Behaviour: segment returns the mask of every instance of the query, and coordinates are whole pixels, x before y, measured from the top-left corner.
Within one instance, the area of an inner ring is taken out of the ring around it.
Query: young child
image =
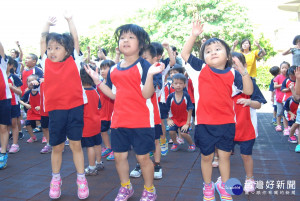
[[[98,172],[104,168],[103,163],[101,160],[101,146],[102,140],[100,132],[101,130],[101,121],[99,121],[101,116],[101,104],[100,97],[98,93],[94,87],[93,89],[94,83],[90,76],[86,72],[83,67],[80,71],[80,75],[84,89],[88,99],[88,103],[84,105],[84,119],[83,136],[81,140],[82,147],[87,147],[87,150],[89,165],[85,170],[85,175],[89,176],[90,175],[94,176],[98,174]]]
[[[26,91],[29,90],[27,84],[27,77],[33,74],[38,75],[40,79],[42,76],[43,78],[43,73],[41,69],[37,67],[37,65],[38,57],[34,54],[30,53],[25,59],[25,64],[26,66],[23,72],[22,73],[22,80],[23,84],[21,88],[22,92],[22,97]]]
[[[33,130],[36,126],[36,121],[40,121],[41,120],[41,116],[39,111],[40,103],[40,99],[39,86],[35,86],[34,81],[36,81],[40,78],[36,75],[33,74],[27,77],[27,83],[28,89],[22,97],[20,101],[20,104],[24,106],[26,108],[27,112],[26,128],[30,137],[27,141],[27,143],[32,143],[37,141],[37,137],[33,134]]]
[[[101,134],[105,147],[102,152],[102,157],[106,157],[107,160],[114,160],[114,154],[111,148],[110,137],[109,139],[108,130],[110,129],[111,119],[112,114],[114,106],[114,100],[111,99],[104,94],[102,92],[98,87],[97,90],[100,95],[101,104],[101,106],[102,104],[100,116],[101,114]],[[108,60],[103,60],[100,66],[100,74],[103,79],[102,82],[106,83],[107,77],[107,75],[111,67],[115,65],[114,61]]]
[[[297,130],[299,126],[300,125],[296,123],[297,110],[299,105],[299,96],[290,96],[286,101],[284,105],[284,109],[285,117],[288,121],[288,124],[291,129],[290,130],[289,136],[288,138],[288,142],[293,143],[297,143],[297,139],[295,136],[296,128]],[[291,86],[291,88],[294,88],[294,86]]]
[[[175,91],[168,96],[167,101],[167,107],[169,111],[169,117],[167,121],[169,126],[169,134],[173,141],[173,144],[171,148],[172,151],[177,151],[179,148],[179,142],[177,142],[177,137],[176,133],[180,130],[182,135],[187,141],[189,145],[188,149],[189,153],[195,151],[195,145],[190,135],[189,134],[189,130],[192,113],[194,107],[193,106],[190,97],[187,92],[183,90],[186,86],[186,78],[183,74],[179,73],[172,76],[172,86]]]
[[[300,35],[298,35],[294,37],[293,42],[294,47],[291,48],[282,53],[282,55],[286,55],[290,54],[294,55],[292,57],[293,63],[292,61],[292,65],[299,66],[300,66]]]
[[[269,90],[271,93],[271,101],[274,109],[273,112],[273,116],[272,123],[275,125],[277,125],[277,119],[276,121],[277,111],[277,105],[275,92],[274,85],[274,79],[278,74],[279,76],[280,70],[281,69],[277,66],[272,66],[274,67],[271,67],[269,71],[273,76],[273,77],[270,83]]]
[[[276,96],[277,108],[277,125],[275,128],[276,131],[280,132],[282,131],[281,122],[281,118],[283,118],[284,132],[285,133],[289,133],[288,128],[288,124],[287,120],[283,117],[283,102],[284,92],[281,91],[282,84],[285,79],[286,79],[286,75],[287,71],[290,66],[290,64],[289,63],[284,61],[284,62],[281,63],[280,68],[280,74],[274,78],[274,87]]]
[[[155,48],[157,56],[153,58],[156,58],[155,62],[163,62],[166,67],[162,73],[162,79],[163,83],[168,83],[167,81],[167,77],[169,69],[174,66],[176,62],[175,57],[171,48],[168,42],[164,41],[162,44],[158,42],[151,42],[151,45]],[[166,85],[164,84],[165,87],[161,88],[161,89],[160,93],[156,94],[158,95],[159,108],[160,112],[161,120],[162,131],[163,133],[160,138],[161,154],[162,156],[166,156],[168,152],[168,145],[166,137],[166,130],[165,120],[166,120],[168,116],[168,112],[166,109],[166,100],[169,94],[169,91]],[[165,59],[162,58],[164,50],[164,49],[167,51],[169,58]]]
[[[60,171],[62,162],[62,154],[67,136],[69,140],[70,146],[73,153],[73,159],[77,172],[77,183],[78,189],[77,194],[80,200],[89,197],[89,192],[88,183],[85,176],[84,167],[84,157],[81,145],[82,132],[84,124],[83,117],[83,113],[84,105],[87,101],[82,85],[79,72],[82,55],[80,55],[79,41],[77,31],[72,16],[66,12],[65,17],[68,23],[70,34],[49,33],[50,26],[54,26],[56,22],[56,17],[50,17],[44,27],[41,38],[41,51],[42,59],[41,64],[45,73],[44,82],[44,102],[45,112],[49,112],[49,126],[50,144],[52,148],[51,162],[52,166],[52,179],[50,185],[49,197],[52,199],[58,199],[61,194],[61,190],[62,180],[60,175]]]
[[[0,138],[1,142],[0,165],[0,170],[6,168],[7,164],[8,156],[7,152],[6,154],[9,139],[8,126],[11,125],[11,101],[12,95],[9,86],[7,75],[6,73],[8,60],[7,56],[5,54],[4,49],[1,42],[0,43],[0,92],[1,90],[0,97]]]
[[[46,145],[44,146],[40,152],[42,154],[50,153],[52,150],[52,148],[49,142],[49,113],[47,112],[45,112],[44,101],[44,78],[40,78],[40,94],[41,98],[40,103],[40,108],[38,108],[40,112],[41,116],[41,125],[43,134],[42,143],[46,143]]]
[[[16,69],[15,72],[18,77],[20,77],[20,75],[22,75],[21,63],[23,59],[23,52],[20,44],[19,41],[16,41],[16,45],[18,46],[19,51],[15,49],[12,49],[10,52],[11,56],[17,63]]]
[[[154,143],[155,134],[153,112],[153,106],[150,99],[154,92],[155,88],[153,79],[155,75],[161,72],[164,68],[163,63],[156,63],[150,67],[150,63],[140,57],[146,47],[150,42],[148,34],[140,26],[133,24],[127,24],[116,28],[115,35],[120,51],[124,56],[124,60],[119,63],[110,69],[107,77],[106,84],[100,82],[97,71],[92,71],[87,65],[86,69],[98,87],[110,98],[115,99],[114,110],[111,121],[111,140],[112,150],[114,151],[116,168],[118,172],[121,182],[121,187],[115,200],[126,200],[133,195],[133,189],[129,179],[128,151],[133,147],[136,154],[137,159],[140,164],[144,180],[144,189],[141,200],[156,200],[157,195],[153,184],[154,166],[149,156],[149,152],[155,150],[155,141]]]
[[[159,141],[160,137],[162,134],[162,130],[160,114],[159,112],[158,99],[157,97],[160,92],[160,89],[162,85],[162,78],[160,78],[160,82],[158,83],[157,84],[155,91],[151,98],[151,101],[153,105],[154,113],[155,134],[155,149],[153,154],[154,156],[154,179],[162,179],[162,168],[160,164],[161,158],[161,146]],[[149,62],[150,64],[154,64],[157,60],[157,54],[156,50],[154,46],[150,44],[145,50],[143,54],[143,58]],[[141,170],[140,165],[138,162],[135,168],[135,169],[130,172],[130,176],[136,178],[141,176]]]
[[[230,178],[230,157],[233,146],[233,141],[235,133],[235,121],[234,104],[231,97],[243,89],[243,93],[247,95],[251,95],[253,91],[253,86],[251,78],[246,70],[238,68],[238,72],[231,68],[231,61],[230,48],[224,41],[217,38],[208,39],[201,48],[201,56],[202,60],[197,58],[190,53],[197,38],[203,31],[203,24],[198,20],[194,20],[193,25],[192,32],[185,44],[181,53],[183,60],[188,63],[185,68],[189,76],[192,80],[195,91],[195,104],[196,108],[195,129],[195,145],[200,148],[201,154],[201,168],[204,181],[204,189],[203,187],[204,200],[215,200],[214,192],[216,188],[220,196],[221,200],[232,200],[232,196],[225,191],[225,182]],[[219,156],[219,167],[221,178],[215,185],[211,180],[212,168],[212,163],[215,147],[217,147]],[[235,57],[234,62],[240,62]]]
[[[281,90],[284,94],[282,102],[284,106],[286,101],[291,95],[292,97],[292,92],[290,88],[294,86],[295,86],[295,82],[296,80],[294,72],[296,68],[296,66],[292,66],[287,70],[287,74],[286,72],[287,77],[283,82],[281,88]],[[290,134],[291,125],[288,124],[288,128],[286,132],[286,129],[283,134],[287,136],[288,135]],[[284,119],[285,117],[288,122],[288,118],[287,120],[286,116],[284,112]]]
[[[258,135],[257,124],[257,120],[256,109],[260,109],[261,105],[267,103],[264,97],[256,84],[256,83],[253,79],[253,92],[251,96],[241,93],[233,97],[235,105],[234,105],[236,116],[236,130],[234,139],[234,143],[240,145],[240,150],[241,156],[243,160],[246,176],[245,184],[243,189],[245,192],[247,194],[255,191],[255,183],[253,175],[253,165],[252,152],[255,141],[255,139]],[[246,59],[242,53],[233,52],[232,57],[238,58],[244,68],[247,69]],[[236,63],[234,63],[232,67],[236,69],[238,68]]]
[[[17,153],[20,149],[19,145],[18,144],[19,131],[18,126],[18,118],[21,115],[20,110],[19,100],[20,100],[19,96],[23,93],[22,92],[20,87],[22,86],[22,82],[17,75],[15,75],[14,67],[17,63],[12,57],[8,57],[7,69],[6,73],[8,78],[9,87],[12,95],[11,104],[11,125],[12,133],[13,143],[9,150],[9,153]]]

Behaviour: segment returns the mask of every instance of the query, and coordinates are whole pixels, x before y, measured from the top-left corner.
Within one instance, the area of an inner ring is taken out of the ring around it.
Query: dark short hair
[[[300,40],[300,35],[298,35],[294,37],[293,41],[293,45],[296,45],[298,40],[299,42]]]
[[[246,65],[246,61],[245,56],[241,53],[235,52],[233,52],[231,53],[232,57],[236,57],[240,60],[243,65]]]
[[[37,63],[38,59],[37,55],[36,55],[32,53],[27,54],[31,57],[31,59],[36,61]]]
[[[53,32],[51,33],[49,33],[46,37],[46,43],[48,46],[49,41],[55,41],[64,47],[67,53],[67,54],[63,60],[63,61],[67,59],[73,53],[74,49],[74,41],[72,35],[69,33],[65,33],[61,34]]]
[[[30,78],[34,78],[36,80],[40,79],[39,78],[39,76],[35,74],[32,74],[27,77],[27,82]]]
[[[84,68],[81,68],[80,70],[80,74],[81,80],[83,85],[91,85],[91,86],[95,85],[93,80],[88,74]],[[90,67],[91,69],[95,71],[95,68],[91,66]]]
[[[135,24],[126,24],[119,27],[115,30],[114,36],[117,42],[119,43],[121,35],[124,33],[126,33],[130,32],[134,34],[137,38],[139,42],[139,47],[140,51],[139,52],[139,56],[141,56],[142,55],[144,50],[150,43],[150,38],[147,32],[141,27]]]
[[[175,53],[176,51],[176,57],[178,55],[177,48],[175,46],[171,46],[172,49]]]
[[[176,71],[181,74],[184,74],[184,69],[181,65],[177,64],[176,64],[169,70],[169,74],[171,71]]]
[[[145,50],[145,51],[149,51],[150,54],[152,58],[156,57],[157,55],[157,51],[155,47],[154,48],[154,44],[153,46],[152,43],[149,45],[148,46]]]
[[[280,69],[283,64],[287,64],[288,66],[289,67],[290,67],[290,63],[289,63],[285,61],[283,61],[280,65]]]
[[[7,64],[11,65],[15,65],[14,61],[15,61],[11,56],[7,56],[8,62]]]
[[[280,68],[278,66],[275,66],[271,67],[269,71],[273,76],[277,76],[280,72]]]
[[[249,39],[247,39],[249,38],[243,39],[240,45],[240,49],[242,53],[244,51],[242,47],[242,44],[247,41],[249,42],[249,51],[251,51],[251,43]]]
[[[15,55],[16,53],[16,58],[18,58],[20,54],[20,52],[18,50],[14,49],[11,50],[14,51]]]
[[[115,65],[115,62],[111,60],[106,60],[102,61],[100,65],[100,70],[101,68],[106,66],[111,67]]]
[[[175,74],[174,74],[172,78],[172,82],[173,84],[174,80],[180,80],[184,82],[185,83],[186,82],[186,78],[183,74],[179,73]]]
[[[162,55],[164,51],[162,44],[158,42],[152,42],[151,45],[153,45],[156,50],[157,54],[157,56],[162,56]]]
[[[207,40],[206,41],[202,46],[201,49],[201,59],[205,61],[204,59],[205,47],[213,43],[221,43],[225,48],[227,56],[228,59],[226,63],[225,68],[227,67],[231,67],[232,65],[232,59],[230,51],[230,48],[226,42],[218,38],[211,38]]]
[[[287,75],[295,75],[295,71],[297,67],[298,66],[293,65],[287,70]]]

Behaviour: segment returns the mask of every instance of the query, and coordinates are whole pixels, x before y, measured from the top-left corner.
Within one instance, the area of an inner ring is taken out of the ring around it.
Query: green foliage
[[[265,89],[263,90],[268,90],[269,86],[270,83],[273,78],[272,74],[269,72],[270,66],[258,66],[257,71],[257,78],[256,82],[260,89],[262,90]]]
[[[195,13],[200,16],[204,24],[204,31],[201,38],[199,37],[194,46],[195,55],[199,55],[201,44],[201,40],[204,36],[206,38],[217,37],[223,39],[231,46],[234,40],[238,40],[240,41],[245,38],[249,38],[253,42],[253,28],[246,14],[246,8],[239,5],[238,0],[203,0],[199,1],[193,0],[161,0],[161,5],[153,10],[139,10],[133,17],[125,19],[118,19],[100,22],[91,29],[93,34],[90,36],[81,37],[82,50],[84,51],[86,46],[90,46],[92,50],[92,55],[96,55],[97,47],[99,44],[110,52],[110,55],[114,54],[114,50],[117,44],[113,36],[113,31],[119,26],[126,23],[134,23],[144,27],[151,37],[151,41],[156,41],[163,42],[165,39],[170,44],[177,47],[179,51],[184,44],[186,39],[191,33],[191,24]],[[267,54],[264,58],[265,60],[274,55],[275,53],[269,41],[261,35],[260,38],[260,45],[266,49]],[[91,39],[86,39],[88,37]]]

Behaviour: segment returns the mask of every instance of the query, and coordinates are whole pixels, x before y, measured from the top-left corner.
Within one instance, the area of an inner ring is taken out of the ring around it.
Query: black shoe
[[[19,140],[23,139],[24,138],[24,134],[21,132],[19,132]]]

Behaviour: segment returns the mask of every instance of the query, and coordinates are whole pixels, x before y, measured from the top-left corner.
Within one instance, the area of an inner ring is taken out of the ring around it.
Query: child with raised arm
[[[190,152],[195,152],[195,145],[190,135],[189,134],[189,130],[192,113],[194,107],[193,106],[189,95],[184,89],[186,86],[186,78],[183,74],[179,73],[172,76],[172,86],[175,91],[169,95],[166,102],[169,113],[169,117],[167,121],[169,128],[169,134],[173,141],[173,144],[170,151],[177,151],[179,148],[179,144],[176,132],[181,132],[181,134],[187,141],[189,145],[188,150]]]
[[[248,194],[255,191],[255,184],[253,172],[253,163],[252,152],[255,141],[258,135],[257,122],[257,118],[256,109],[261,109],[261,104],[265,104],[266,101],[260,90],[253,79],[253,92],[251,96],[241,93],[233,97],[236,116],[236,130],[234,139],[234,143],[240,145],[240,151],[243,162],[246,175],[245,184],[243,189],[247,195]],[[241,68],[247,69],[246,59],[242,53],[233,52],[231,56],[236,58],[241,62],[234,63],[233,68],[237,69],[238,65],[242,64]]]
[[[50,17],[43,30],[41,40],[41,50],[42,60],[41,64],[45,73],[44,80],[44,103],[45,111],[49,113],[49,126],[50,144],[52,148],[51,162],[52,166],[52,177],[49,194],[50,198],[55,199],[59,198],[61,194],[61,190],[62,180],[60,175],[60,171],[62,162],[62,153],[64,148],[66,137],[68,137],[71,149],[73,153],[73,159],[77,172],[77,183],[78,189],[77,194],[80,200],[89,197],[89,189],[84,170],[84,157],[81,145],[81,141],[83,128],[83,111],[84,105],[87,101],[81,82],[79,70],[81,68],[80,63],[82,59],[80,52],[77,31],[72,16],[66,13],[65,18],[68,23],[70,34],[49,33],[50,26],[54,26],[56,22],[56,17]]]
[[[6,168],[8,156],[6,152],[7,151],[8,141],[9,139],[8,126],[11,125],[11,101],[12,95],[9,86],[7,75],[6,73],[8,60],[7,56],[5,54],[4,49],[1,42],[0,43],[0,92],[1,90],[0,97],[0,137],[1,143],[0,164],[0,170]]]
[[[102,152],[102,157],[104,157],[108,160],[114,160],[114,154],[111,148],[111,144],[110,139],[108,132],[110,128],[111,122],[111,117],[113,112],[114,104],[114,100],[111,99],[104,94],[103,93],[98,87],[97,90],[100,95],[101,105],[102,105],[101,110],[100,116],[101,122],[101,136],[103,140],[105,146]],[[103,79],[102,82],[106,83],[108,73],[111,67],[115,65],[114,61],[108,60],[104,60],[100,65],[100,74]]]
[[[21,69],[21,65],[23,58],[23,52],[20,44],[19,41],[16,41],[16,45],[18,46],[19,51],[15,49],[12,49],[10,53],[11,53],[11,57],[16,61],[18,65],[17,65],[15,73],[16,73],[16,75],[20,77],[21,74],[22,76],[22,71],[25,69]]]
[[[86,65],[86,69],[98,87],[110,98],[115,99],[114,110],[111,121],[111,140],[112,150],[114,151],[116,168],[120,177],[121,187],[115,200],[116,201],[126,200],[133,195],[134,191],[129,178],[128,152],[132,146],[136,154],[137,159],[141,167],[144,180],[144,189],[141,200],[156,200],[156,191],[153,184],[154,166],[150,158],[149,152],[155,150],[155,135],[153,111],[153,106],[151,102],[151,98],[155,90],[154,79],[155,75],[161,72],[164,68],[163,63],[156,63],[152,65],[141,57],[144,50],[150,43],[150,39],[147,32],[142,28],[134,24],[127,24],[117,28],[115,32],[116,41],[118,42],[119,50],[124,56],[124,60],[111,68],[107,77],[106,84],[102,83],[98,77],[98,73],[93,71]]]
[[[234,105],[232,97],[242,90],[245,95],[251,95],[253,91],[253,86],[251,78],[246,70],[238,68],[238,72],[231,67],[232,64],[229,46],[224,41],[217,38],[208,39],[201,48],[201,60],[190,54],[197,37],[203,32],[203,24],[198,20],[194,20],[192,28],[192,32],[185,44],[181,53],[183,59],[188,63],[185,68],[193,83],[194,89],[196,113],[195,124],[195,145],[201,149],[201,169],[204,182],[203,193],[203,200],[215,200],[215,187],[220,195],[221,200],[232,200],[232,196],[225,191],[225,182],[230,178],[230,157],[233,146],[233,141],[235,133],[235,120]],[[219,160],[219,168],[222,179],[215,184],[211,181],[212,169],[212,163],[215,147],[218,148]]]
[[[102,140],[100,132],[101,130],[101,123],[100,119],[101,115],[101,103],[99,94],[93,86],[95,85],[91,77],[87,73],[83,67],[80,71],[80,75],[84,89],[88,99],[88,103],[84,105],[84,119],[83,136],[81,140],[82,147],[87,147],[87,153],[88,157],[89,165],[85,170],[85,174],[88,176],[94,176],[98,174],[98,172],[104,168],[103,163],[101,160],[101,146]]]
[[[22,86],[22,82],[17,75],[15,75],[14,67],[17,66],[17,61],[15,61],[12,57],[8,57],[7,69],[6,73],[8,78],[9,87],[12,95],[11,104],[11,127],[12,133],[13,143],[9,150],[9,153],[17,153],[20,149],[19,145],[18,144],[19,131],[18,126],[18,119],[21,115],[20,110],[20,106],[19,102],[20,98],[19,97],[22,93],[20,86]]]

